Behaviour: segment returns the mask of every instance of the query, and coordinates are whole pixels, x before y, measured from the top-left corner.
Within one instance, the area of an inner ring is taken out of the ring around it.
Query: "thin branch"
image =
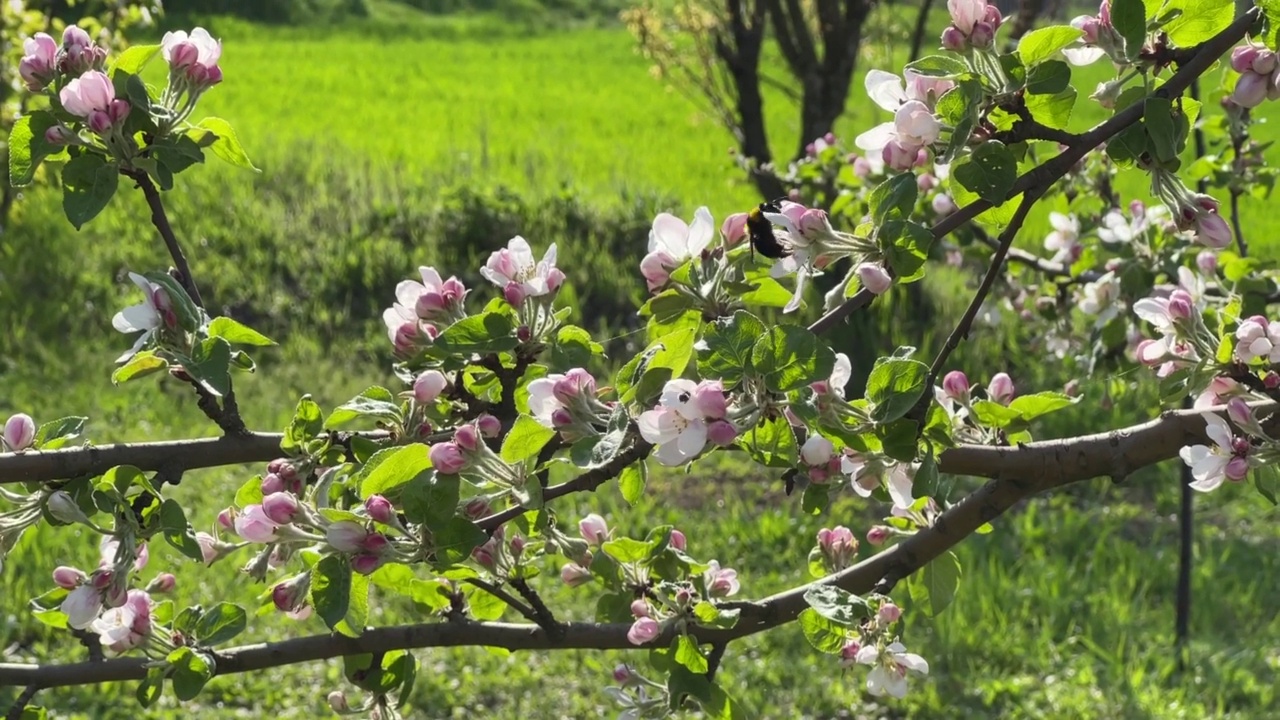
[[[727,649],[728,643],[714,643],[707,657],[708,668],[704,676],[709,681],[714,681],[715,675]]]
[[[1030,209],[1039,197],[1039,191],[1028,191],[1023,197],[1011,220],[998,239],[998,245],[992,256],[988,270],[969,306],[933,362],[926,383],[926,387],[932,386],[942,368],[952,352],[959,346],[960,341],[968,336],[973,322],[997,278],[1002,274],[1005,258]]]
[[[1009,199],[1033,191],[1042,193],[1066,174],[1086,155],[1112,137],[1140,120],[1143,114],[1144,103],[1135,103],[1080,136],[1079,141],[1052,159],[1020,176],[1008,194]],[[1225,53],[1246,34],[1258,17],[1259,10],[1255,7],[1244,13],[1218,35],[1187,51],[1189,58],[1169,80],[1154,92],[1154,96],[1169,99],[1179,96],[1197,78],[1205,72]],[[993,206],[991,202],[979,198],[933,225],[932,234],[935,240],[945,236]],[[874,296],[862,291],[832,310],[810,326],[815,333],[828,329],[855,310],[867,305]]]
[[[532,608],[535,615],[534,621],[545,630],[554,637],[561,636],[564,627],[556,618],[554,614],[538,594],[523,578],[514,578],[509,581],[512,586]]]
[[[498,586],[478,578],[467,578],[465,582],[499,599],[518,612],[528,620],[540,624],[540,620],[536,612],[527,605]]]
[[[1247,257],[1248,247],[1242,228],[1240,220],[1239,201],[1240,194],[1237,190],[1231,189],[1230,194],[1231,221],[1234,232],[1240,257]]]
[[[22,717],[27,707],[41,688],[41,685],[36,681],[32,681],[15,700],[5,716],[6,720],[21,720]]]
[[[181,283],[193,302],[200,307],[205,307],[184,253],[171,227],[158,190],[144,171],[140,170],[122,171],[122,173],[133,180],[142,191],[151,210],[151,221],[159,232],[173,260]]]

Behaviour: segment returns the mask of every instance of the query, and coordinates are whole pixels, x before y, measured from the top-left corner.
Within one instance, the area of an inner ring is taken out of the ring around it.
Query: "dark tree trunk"
[[[928,26],[928,17],[934,0],[922,0],[918,13],[912,37],[909,60],[914,61],[918,59],[924,42],[924,36]]]

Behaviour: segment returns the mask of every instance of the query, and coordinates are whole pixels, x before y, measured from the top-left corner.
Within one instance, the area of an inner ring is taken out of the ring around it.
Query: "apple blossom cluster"
[[[1240,74],[1230,98],[1235,104],[1245,108],[1255,108],[1267,100],[1280,99],[1280,66],[1276,53],[1259,44],[1250,43],[1233,49],[1230,63],[1233,70]]]
[[[956,84],[950,80],[926,76],[907,70],[904,74],[905,82],[895,74],[873,69],[865,77],[866,94],[880,107],[895,114],[893,121],[884,123],[862,133],[854,140],[857,147],[879,156],[885,166],[898,171],[906,171],[927,161],[929,147],[940,139],[943,128],[941,123],[934,113],[938,100]]]
[[[1074,66],[1088,66],[1105,56],[1122,65],[1128,63],[1125,53],[1124,39],[1115,28],[1111,19],[1110,0],[1102,0],[1097,16],[1082,15],[1073,19],[1070,25],[1083,33],[1076,44],[1063,50],[1063,56]]]
[[[382,314],[390,339],[397,355],[409,356],[419,344],[429,344],[439,333],[439,329],[465,317],[463,305],[468,289],[455,276],[444,280],[435,268],[425,266],[418,268],[422,281],[406,280],[399,283],[395,290],[396,302]]]

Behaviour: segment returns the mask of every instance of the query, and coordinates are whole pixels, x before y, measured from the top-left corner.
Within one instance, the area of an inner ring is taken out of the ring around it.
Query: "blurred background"
[[[163,31],[202,25],[222,40],[224,82],[205,95],[194,117],[213,114],[232,122],[260,174],[210,162],[182,175],[164,199],[209,304],[281,342],[258,355],[257,375],[237,380],[237,397],[250,428],[280,430],[303,392],[330,409],[374,383],[397,389],[381,315],[397,282],[429,264],[478,288],[483,258],[519,233],[537,249],[557,242],[577,322],[611,340],[600,370],[618,366],[645,343],[635,311],[646,292],[638,267],[653,216],[665,210],[687,218],[702,204],[719,220],[761,202],[763,190],[735,162],[748,140],[729,132],[716,108],[655,71],[633,32],[675,2],[640,10],[623,0],[169,0],[163,9],[127,2],[4,2],[6,25],[35,10],[55,32],[89,13],[107,19],[119,42],[157,42]],[[1248,487],[1226,487],[1196,500],[1192,603],[1185,654],[1176,651],[1175,622],[1180,464],[1169,462],[1116,483],[1101,478],[1028,503],[958,547],[964,574],[955,604],[935,620],[907,608],[906,643],[930,661],[931,674],[902,701],[876,702],[792,626],[731,646],[719,675],[729,691],[766,718],[1275,718],[1280,644],[1280,539],[1275,510]],[[72,413],[90,416],[86,435],[96,443],[214,435],[183,384],[171,380],[112,387],[110,362],[132,342],[110,329],[111,314],[137,299],[125,273],[168,267],[140,194],[122,190],[106,212],[77,233],[65,220],[53,176],[28,189],[5,188],[0,253],[0,415],[25,410],[41,422]],[[746,596],[763,596],[801,582],[817,529],[843,523],[861,537],[883,511],[843,496],[822,516],[806,516],[775,473],[719,458],[688,474],[655,474],[641,503],[629,508],[613,485],[563,504],[562,518],[600,511],[622,533],[669,521],[688,534],[691,552],[738,569]],[[577,651],[525,655],[470,649],[421,651],[412,717],[577,718],[617,715],[604,689],[614,664],[641,656]],[[1023,392],[1058,389],[1078,379],[1086,400],[1037,428],[1041,439],[1097,431],[1150,419],[1159,403],[1146,372],[1098,373],[1053,357],[1014,311],[995,313],[954,356],[975,383],[1005,369]],[[325,693],[342,685],[339,662],[215,679],[194,703],[140,710],[128,684],[47,691],[38,698],[57,718],[326,717]],[[87,656],[73,639],[39,624],[25,600],[50,589],[53,567],[96,563],[96,538],[44,528],[27,535],[0,572],[0,662],[74,662]],[[907,343],[929,352],[943,341],[977,283],[971,272],[938,266],[914,292],[893,292],[835,334],[836,347],[854,357],[854,394],[875,358]],[[919,31],[927,54],[947,21],[945,2],[936,0],[922,21],[920,1],[867,3],[851,56],[848,99],[829,127],[845,152],[857,134],[889,117],[865,98],[862,78],[870,68],[900,70]],[[804,95],[772,28],[764,27],[760,51],[763,152],[782,167],[810,142]],[[262,591],[238,576],[238,556],[205,571],[157,546],[152,561],[176,564],[178,603],[226,599],[256,607]],[[176,491],[203,528],[257,467],[190,472]],[[1265,199],[1245,198],[1242,209],[1255,256],[1273,259],[1279,222]],[[1047,25],[1098,9],[1081,3],[1030,0],[1000,5]],[[564,617],[590,617],[589,589],[574,593],[549,572],[538,586]],[[264,613],[244,641],[322,632],[318,618],[299,624]],[[412,607],[388,597],[375,601],[371,623],[416,622]],[[4,51],[4,123],[20,111],[11,46]],[[1019,245],[1038,250],[1049,227],[1041,210],[1019,237]],[[1069,127],[1086,129],[1108,113],[1081,97]],[[1083,96],[1108,75],[1100,62],[1072,77]],[[1148,196],[1143,177],[1134,171],[1117,182],[1124,198]],[[1206,115],[1216,112],[1217,69],[1205,76]],[[157,60],[147,79],[163,85],[165,68]],[[975,484],[952,478],[955,498]],[[1275,135],[1263,117],[1256,136]]]

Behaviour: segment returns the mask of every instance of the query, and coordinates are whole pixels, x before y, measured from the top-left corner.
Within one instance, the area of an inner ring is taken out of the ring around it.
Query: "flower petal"
[[[866,151],[881,151],[887,145],[896,138],[896,131],[894,122],[886,122],[862,133],[855,140],[855,146]]]
[[[677,259],[684,259],[690,256],[688,248],[689,226],[681,219],[668,213],[661,213],[654,219],[649,236],[648,251],[664,250]]]
[[[704,206],[698,208],[695,212],[693,224],[689,228],[687,236],[687,248],[690,256],[695,257],[702,253],[709,244],[715,233],[714,220],[708,208]]]
[[[865,86],[867,94],[877,105],[886,110],[894,112],[908,99],[905,92],[902,79],[895,74],[877,69],[871,69],[865,79]]]

